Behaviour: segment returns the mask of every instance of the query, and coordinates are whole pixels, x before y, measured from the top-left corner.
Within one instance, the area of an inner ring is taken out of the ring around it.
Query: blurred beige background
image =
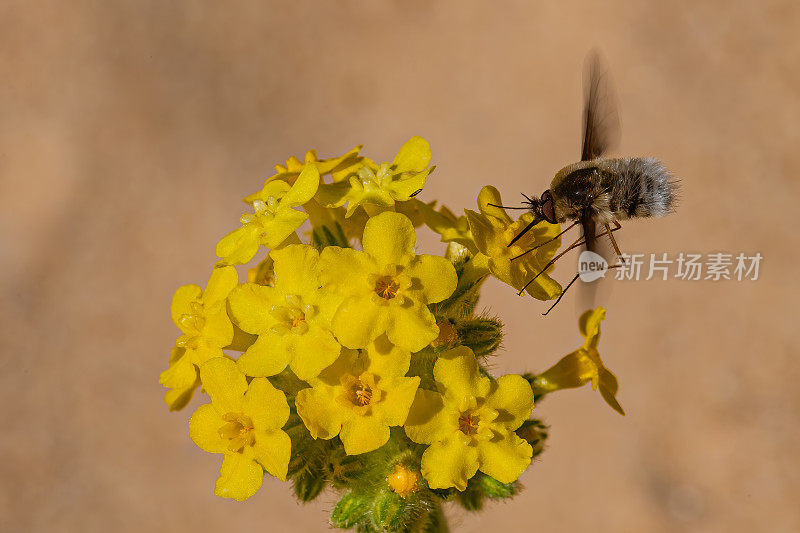
[[[555,171],[579,155],[581,63],[591,45],[602,47],[616,81],[624,129],[620,154],[660,156],[683,181],[683,199],[676,217],[628,224],[618,237],[630,252],[760,252],[764,257],[758,282],[613,282],[601,299],[609,309],[601,345],[603,356],[620,381],[624,418],[611,411],[589,388],[553,395],[534,410],[552,426],[550,448],[522,478],[527,490],[511,503],[492,506],[479,516],[450,511],[454,531],[800,531],[800,405],[797,328],[798,201],[800,164],[800,11],[795,2],[473,2],[399,2],[1,2],[0,7],[0,409],[0,531],[325,531],[332,494],[304,507],[293,502],[290,487],[272,479],[245,505],[213,496],[220,458],[201,451],[188,439],[186,424],[197,400],[186,411],[168,414],[157,379],[177,333],[167,312],[173,290],[183,283],[206,283],[215,245],[244,211],[239,198],[259,188],[274,164],[314,146],[324,158],[363,143],[370,156],[390,161],[400,144],[415,133],[430,139],[437,168],[421,198],[439,198],[455,209],[472,208],[481,185],[492,182],[512,201],[545,189]],[[510,288],[491,282],[482,303],[507,322],[506,352],[495,362],[499,372],[541,370],[578,345],[576,295],[545,319],[538,301],[518,299]],[[423,248],[439,250],[434,237],[424,237]],[[564,279],[574,267],[571,262],[558,269]]]

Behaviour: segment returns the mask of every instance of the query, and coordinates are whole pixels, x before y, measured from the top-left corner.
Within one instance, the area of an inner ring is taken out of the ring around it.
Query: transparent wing
[[[591,160],[602,156],[618,144],[620,137],[620,123],[612,81],[598,50],[593,48],[587,55],[584,66],[584,91],[583,142],[581,160]]]

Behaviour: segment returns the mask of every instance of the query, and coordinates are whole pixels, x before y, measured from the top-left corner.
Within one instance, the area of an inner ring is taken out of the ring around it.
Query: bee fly
[[[631,218],[662,217],[673,211],[676,202],[677,182],[663,164],[656,158],[604,158],[603,156],[619,140],[619,120],[607,76],[598,52],[593,49],[586,58],[584,78],[584,93],[583,140],[581,160],[565,167],[557,172],[549,188],[539,198],[526,196],[525,207],[517,209],[530,209],[534,214],[534,220],[509,242],[509,247],[540,222],[559,223],[574,222],[555,237],[559,237],[576,225],[582,226],[582,236],[554,258],[522,288],[521,292],[566,252],[584,244],[588,250],[595,252],[598,238],[607,234],[618,258],[622,255],[612,232],[621,228],[619,221]],[[576,275],[564,289],[558,299],[544,314],[549,313],[580,275]],[[516,257],[518,258],[547,243],[543,243]],[[618,264],[608,268],[618,268]]]

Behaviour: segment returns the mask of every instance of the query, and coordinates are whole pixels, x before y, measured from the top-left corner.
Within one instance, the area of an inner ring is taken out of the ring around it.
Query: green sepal
[[[546,440],[548,437],[549,427],[539,420],[535,419],[531,419],[525,421],[516,431],[517,435],[528,442],[533,448],[533,457],[540,455],[544,450]]]
[[[494,499],[499,499],[510,498],[517,494],[519,486],[517,482],[503,483],[485,474],[479,473],[475,478],[478,489],[489,498]]]
[[[493,353],[501,345],[503,336],[502,330],[503,326],[501,322],[495,319],[483,318],[474,318],[470,319],[456,321],[455,326],[461,344],[469,347],[477,357],[489,355]]]
[[[432,508],[421,524],[419,529],[421,533],[449,533],[449,529],[447,525],[446,519],[442,510],[441,505],[437,503]]]
[[[332,226],[325,225],[313,228],[311,237],[313,246],[320,251],[327,246],[336,246],[346,248],[350,247],[349,242],[345,235],[342,227],[339,222],[334,221]]]
[[[484,494],[474,486],[468,486],[463,492],[459,492],[456,497],[457,501],[466,511],[480,511],[483,507]]]
[[[407,500],[396,493],[392,491],[383,491],[375,498],[372,510],[372,515],[373,523],[380,529],[387,531],[401,531],[411,517],[407,517]]]
[[[346,455],[342,447],[337,447],[331,453],[329,457],[328,468],[328,476],[332,484],[338,488],[347,488],[353,485],[363,473],[364,469],[364,460],[362,456],[356,455]]]
[[[356,526],[365,516],[369,509],[372,501],[371,495],[353,492],[349,492],[340,499],[335,506],[331,514],[331,524],[335,527],[346,529]]]
[[[323,489],[326,481],[324,472],[320,470],[305,470],[297,474],[293,479],[293,487],[295,494],[300,501],[305,502],[309,502],[317,498]]]

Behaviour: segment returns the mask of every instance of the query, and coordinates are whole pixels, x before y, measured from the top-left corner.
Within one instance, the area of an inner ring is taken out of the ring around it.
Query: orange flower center
[[[237,413],[229,412],[223,416],[223,420],[227,423],[219,428],[218,433],[220,437],[229,441],[228,450],[232,452],[239,452],[243,449],[245,445],[253,445],[255,441],[255,436],[253,430],[253,424],[251,418],[241,413]]]
[[[368,405],[371,401],[373,394],[373,392],[369,386],[364,384],[360,381],[359,381],[353,391],[353,397],[354,403],[360,406]]]
[[[382,391],[377,387],[376,378],[374,375],[365,372],[359,377],[348,375],[343,376],[341,380],[344,392],[337,398],[342,404],[353,409],[360,414],[365,415],[370,413],[373,405],[381,401],[382,397]]]
[[[472,414],[468,413],[462,413],[459,419],[459,430],[466,435],[473,435],[477,433],[479,422],[478,417]]]
[[[389,300],[397,296],[399,289],[399,283],[390,277],[383,277],[376,282],[375,291],[381,298]]]

